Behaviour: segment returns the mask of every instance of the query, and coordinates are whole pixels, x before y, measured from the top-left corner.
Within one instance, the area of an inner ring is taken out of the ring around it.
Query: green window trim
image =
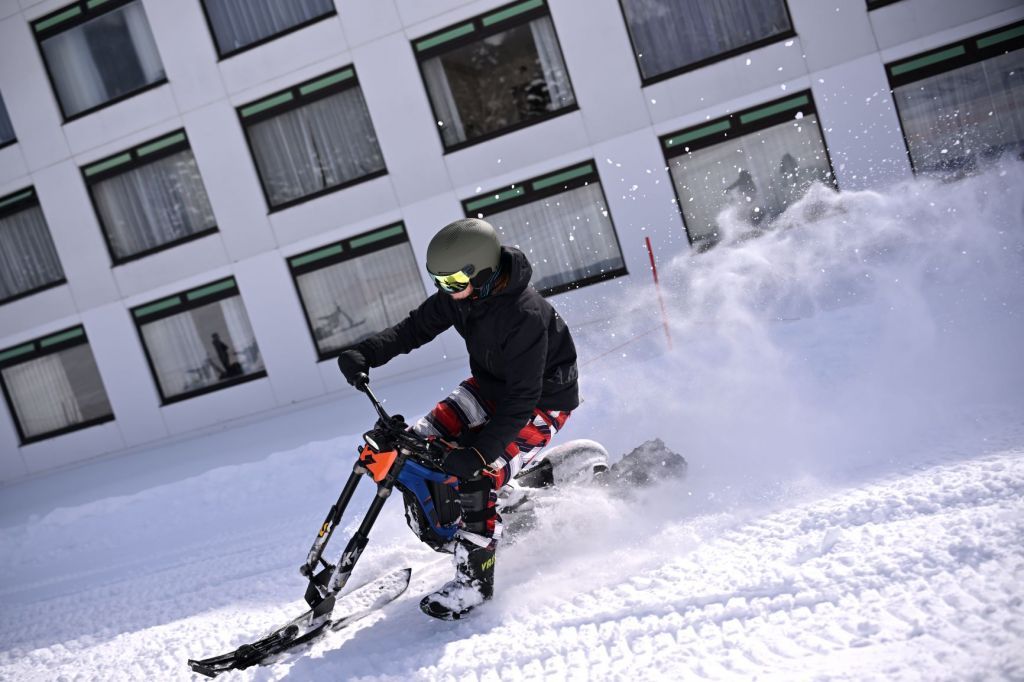
[[[544,6],[544,0],[527,0],[502,10],[484,16],[481,21],[484,27],[489,27],[526,12]]]
[[[492,193],[487,197],[470,202],[465,205],[468,210],[474,210],[522,196],[525,192],[524,186],[520,185],[500,192]]]
[[[532,181],[531,186],[533,190],[539,190],[571,180],[580,177],[593,174],[595,171],[593,164],[588,162],[577,167]]]
[[[958,45],[933,54],[922,57],[891,67],[890,71],[892,75],[901,75],[913,71],[966,54],[966,48],[962,45]]]
[[[37,33],[42,32],[68,20],[76,17],[82,14],[82,10],[80,6],[76,5],[51,16],[40,20],[33,23],[33,30]]]
[[[35,198],[35,190],[31,188],[29,189],[13,193],[4,197],[0,198],[0,209],[16,204],[20,202]]]
[[[1003,30],[995,34],[980,38],[976,40],[976,44],[979,49],[984,49],[1003,42],[1024,36],[1024,22],[1018,26]]]
[[[148,141],[127,150],[85,166],[82,169],[83,174],[88,178],[129,163],[143,157],[175,146],[182,145],[188,146],[188,139],[184,130],[179,130],[153,140]]]
[[[84,337],[84,327],[77,327],[77,328],[63,332],[58,333],[44,338],[39,341],[40,348],[44,348],[52,346],[74,338]]]
[[[238,107],[239,116],[244,120],[255,115],[303,104],[303,99],[313,97],[325,90],[341,84],[359,85],[354,65],[350,65],[334,70],[310,80],[299,83],[285,90],[277,92],[251,103]]]
[[[745,113],[741,113],[739,117],[741,125],[745,125],[783,112],[788,110],[792,110],[807,106],[810,102],[809,96],[802,95],[778,103],[773,105],[768,105],[758,109]]]
[[[682,134],[678,134],[666,139],[663,145],[665,149],[671,148],[727,130],[731,127],[732,123],[730,119],[726,119],[707,125],[703,126]]]
[[[193,301],[198,299],[207,297],[220,292],[237,287],[235,280],[232,276],[223,280],[188,291],[184,295],[188,301]]]
[[[180,296],[176,295],[138,308],[133,311],[133,315],[136,319],[144,317],[156,312],[180,305],[182,303]]]
[[[30,342],[19,346],[1,351],[0,352],[0,363],[32,352],[36,349],[34,342]]]
[[[454,27],[437,35],[421,40],[416,43],[416,48],[417,52],[421,52],[472,33],[476,30],[475,25],[471,22]]]
[[[358,257],[386,247],[377,247],[373,245],[402,236],[402,243],[409,243],[404,223],[400,221],[316,248],[287,258],[287,262],[293,275],[297,275]],[[322,266],[308,268],[312,264],[322,262]]]
[[[337,243],[329,246],[318,249],[312,252],[290,258],[289,263],[290,267],[294,268],[298,267],[343,253],[344,249],[341,243]]]
[[[391,226],[379,229],[365,235],[351,238],[349,242],[350,247],[354,250],[385,239],[405,233],[404,225],[400,223]]]

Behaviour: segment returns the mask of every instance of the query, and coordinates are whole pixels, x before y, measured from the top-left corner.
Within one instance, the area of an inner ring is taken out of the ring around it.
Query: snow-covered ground
[[[910,183],[883,193],[814,193],[784,216],[785,229],[662,267],[663,292],[671,319],[672,351],[658,334],[640,335],[660,324],[650,290],[622,297],[611,323],[581,335],[583,404],[559,438],[586,437],[604,442],[615,456],[656,435],[689,460],[688,478],[636,490],[577,487],[542,501],[537,527],[500,548],[496,599],[461,623],[436,622],[419,613],[417,600],[451,575],[449,560],[417,544],[405,526],[397,499],[384,511],[353,579],[354,584],[400,565],[414,568],[409,592],[377,614],[267,667],[232,673],[224,679],[276,680],[405,679],[995,679],[1024,680],[1024,168],[1019,164],[954,184]],[[156,461],[120,489],[108,481],[117,463],[104,462],[1,490],[0,497],[35,500],[30,514],[0,504],[0,680],[194,680],[184,661],[225,651],[301,612],[304,582],[296,570],[349,471],[357,435],[333,435],[251,460],[234,452],[263,427],[252,426],[219,443],[226,465],[204,471]],[[415,401],[425,409],[459,377],[443,375],[421,383]],[[372,491],[366,482],[353,507],[364,508]],[[293,415],[273,422],[283,429],[307,417]]]

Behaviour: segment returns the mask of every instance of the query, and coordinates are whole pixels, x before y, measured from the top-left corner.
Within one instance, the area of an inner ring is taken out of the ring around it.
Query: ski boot
[[[420,608],[425,614],[443,620],[457,620],[468,614],[473,609],[491,598],[493,594],[495,553],[493,548],[479,546],[469,540],[459,537],[455,544],[455,554],[456,577],[438,590],[429,594],[420,601]]]

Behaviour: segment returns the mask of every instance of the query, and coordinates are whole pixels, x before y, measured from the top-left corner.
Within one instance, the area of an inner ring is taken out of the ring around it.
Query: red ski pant
[[[486,469],[480,482],[466,481],[460,484],[460,503],[462,507],[464,529],[484,539],[498,539],[502,525],[496,509],[497,491],[529,463],[562,427],[572,412],[543,410],[537,407],[531,418],[512,441],[507,444],[499,459]],[[496,404],[480,395],[477,381],[473,377],[464,381],[413,426],[414,432],[423,437],[437,437],[450,442],[458,441],[464,435],[478,431],[483,428],[495,412]]]

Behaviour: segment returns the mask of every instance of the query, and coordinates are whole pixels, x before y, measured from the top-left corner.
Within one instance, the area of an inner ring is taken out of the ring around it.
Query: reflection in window
[[[83,171],[114,261],[119,262],[156,251],[215,230],[215,219],[204,185],[184,131],[180,131],[87,166]]]
[[[217,44],[218,53],[223,57],[282,33],[324,17],[335,14],[333,0],[288,0],[284,2],[277,0],[202,0]]]
[[[113,419],[113,414],[94,358],[82,327],[77,327],[60,333],[0,352],[0,372],[4,391],[12,408],[22,443],[37,440]]]
[[[385,173],[385,164],[362,92],[353,69],[349,67],[240,108],[240,113],[269,205],[279,208]]]
[[[0,303],[64,282],[65,277],[45,220],[34,191],[29,189],[0,198]]]
[[[451,148],[541,120],[575,105],[574,95],[551,19],[540,1],[521,4],[539,7],[544,14],[516,14],[504,21],[490,21],[490,16],[508,14],[497,12],[416,42],[420,66],[445,147]]]
[[[290,258],[289,263],[318,352],[320,360],[335,354],[343,348],[358,342],[399,322],[425,299],[421,275],[402,223],[358,236]]]
[[[245,308],[233,277],[219,282],[142,306],[132,311],[163,400],[169,402],[265,376],[265,367]]]
[[[626,274],[625,265],[594,163],[590,162],[485,194],[483,198],[463,202],[467,215],[486,219],[498,230],[502,242],[520,248],[529,259],[533,268],[532,284],[543,294],[550,295]]]
[[[65,118],[72,117],[164,80],[165,74],[141,0],[107,9],[101,4],[94,10],[82,11],[82,4],[73,5],[34,22],[33,27]]]
[[[758,46],[794,34],[784,0],[717,0],[711,3],[704,0],[622,0],[622,6],[644,82],[675,73],[704,62]]]
[[[765,228],[790,205],[803,196],[813,182],[833,183],[833,175],[813,105],[808,95],[799,95],[793,98],[735,115],[695,128],[662,137],[681,209],[691,243],[708,246],[720,240],[720,216],[726,211],[729,218],[747,226],[752,233]]]
[[[1004,41],[988,42],[983,38],[942,50],[932,57],[914,58],[889,68],[894,97],[915,172],[956,175],[968,172],[1005,154],[1020,156],[1024,153],[1024,51],[1018,38],[1015,50],[999,54],[999,47],[1010,44]],[[973,50],[978,43],[986,46],[989,50]]]
[[[0,94],[0,147],[9,143],[15,141],[16,137],[3,100],[2,94]]]

